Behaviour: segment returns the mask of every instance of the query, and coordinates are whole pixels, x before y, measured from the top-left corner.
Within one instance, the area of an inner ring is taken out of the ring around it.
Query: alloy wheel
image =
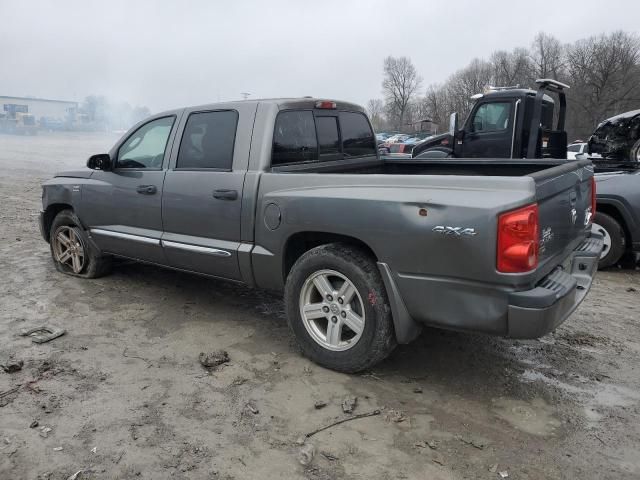
[[[85,262],[85,248],[82,240],[75,228],[70,226],[61,226],[55,232],[52,239],[54,255],[56,260],[61,264],[70,268],[74,273],[79,274],[83,269]]]
[[[337,351],[344,351],[353,347],[361,337],[365,327],[365,311],[362,299],[355,286],[345,275],[333,270],[320,270],[312,274],[307,278],[302,287],[299,301],[301,318],[306,329],[315,342],[328,350]]]

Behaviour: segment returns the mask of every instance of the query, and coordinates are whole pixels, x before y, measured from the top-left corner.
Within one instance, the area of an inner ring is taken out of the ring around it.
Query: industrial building
[[[0,114],[13,115],[16,113],[27,113],[33,116],[38,123],[55,122],[65,123],[74,121],[78,110],[78,102],[37,98],[23,97],[0,96]]]

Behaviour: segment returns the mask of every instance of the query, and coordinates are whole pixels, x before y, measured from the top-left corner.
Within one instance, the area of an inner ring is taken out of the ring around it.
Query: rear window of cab
[[[362,112],[356,112],[336,111],[316,113],[311,110],[286,110],[279,113],[276,119],[273,138],[272,165],[280,165],[304,163],[376,155],[376,143],[373,131],[367,118]]]

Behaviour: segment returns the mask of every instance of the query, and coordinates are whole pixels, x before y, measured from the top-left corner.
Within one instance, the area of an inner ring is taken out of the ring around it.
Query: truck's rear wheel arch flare
[[[47,241],[50,241],[49,237],[53,221],[58,214],[59,213],[64,210],[69,210],[73,211],[73,207],[71,205],[62,203],[57,203],[48,205],[44,213],[43,224],[44,230],[47,234]]]
[[[369,254],[375,262],[378,258],[373,250],[365,243],[359,239],[350,236],[339,234],[323,232],[312,232],[299,232],[288,238],[284,248],[283,263],[283,280],[285,282],[294,263],[306,252],[318,246],[331,243],[342,243],[355,246]]]

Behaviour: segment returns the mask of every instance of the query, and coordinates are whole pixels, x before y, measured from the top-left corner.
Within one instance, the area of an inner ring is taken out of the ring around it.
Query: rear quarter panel
[[[513,277],[506,278],[495,271],[496,221],[498,213],[535,201],[535,182],[528,177],[403,176],[379,175],[264,173],[261,178],[255,227],[256,254],[252,260],[258,286],[280,289],[283,284],[283,257],[288,238],[299,232],[323,232],[345,235],[359,239],[370,247],[381,262],[386,262],[395,274],[455,278],[486,284],[517,284],[523,280]],[[265,208],[275,204],[281,213],[281,225],[273,231],[265,223]],[[446,235],[433,230],[438,226],[473,228],[477,235]],[[420,216],[419,209],[426,209],[428,215]]]

